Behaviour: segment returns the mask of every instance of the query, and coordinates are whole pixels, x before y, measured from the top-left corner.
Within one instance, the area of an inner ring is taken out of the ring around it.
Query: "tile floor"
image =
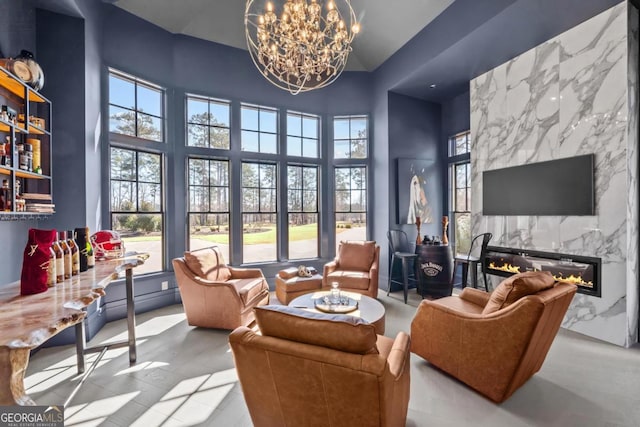
[[[137,315],[138,363],[130,368],[126,348],[109,351],[66,409],[66,426],[252,426],[236,375],[227,341],[228,332],[193,328],[187,325],[181,304]],[[501,405],[494,404],[413,354],[411,358],[411,396],[407,426],[581,426],[640,426],[640,347],[624,349],[561,329],[540,372]],[[42,349],[32,357],[25,380],[29,395],[39,404],[62,404],[77,382],[74,346]],[[379,299],[386,307],[386,334],[393,337],[400,330],[407,331],[420,298],[412,291],[408,305],[402,304],[402,291],[387,297],[381,290]],[[120,320],[106,325],[89,345],[126,337],[126,321]]]

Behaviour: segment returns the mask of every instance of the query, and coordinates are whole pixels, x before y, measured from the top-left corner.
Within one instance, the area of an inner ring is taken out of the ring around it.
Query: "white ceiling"
[[[373,71],[450,5],[455,0],[351,0],[351,4],[362,26],[362,30],[353,43],[353,51],[350,55],[346,70],[359,71]],[[244,31],[244,18],[245,0],[108,0],[117,6],[173,33],[187,35],[247,50]]]

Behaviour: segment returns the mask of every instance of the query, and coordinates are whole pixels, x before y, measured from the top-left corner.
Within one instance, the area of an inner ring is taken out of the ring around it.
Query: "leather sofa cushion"
[[[379,354],[376,346],[377,336],[373,325],[360,318],[342,314],[331,314],[311,312],[301,309],[285,306],[268,305],[255,308],[255,315],[257,323],[262,335],[275,337],[297,342],[326,347],[345,352],[360,354]]]
[[[228,281],[231,277],[231,271],[225,264],[220,253],[212,248],[205,248],[185,253],[184,254],[185,261],[188,267],[193,273],[202,278],[213,281]]]
[[[361,289],[365,290],[369,289],[370,283],[370,276],[368,272],[338,270],[327,275],[327,281],[329,284],[333,282],[338,282],[340,288]]]
[[[339,265],[341,270],[369,271],[374,260],[376,247],[375,241],[349,241],[347,242],[341,242],[339,249]]]
[[[487,314],[492,313],[508,306],[524,296],[531,295],[554,286],[555,280],[549,271],[532,271],[522,273],[516,274],[502,281],[492,293],[490,298],[483,310],[481,314]]]

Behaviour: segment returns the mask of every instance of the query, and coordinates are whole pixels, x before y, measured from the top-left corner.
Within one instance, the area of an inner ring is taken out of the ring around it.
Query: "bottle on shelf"
[[[11,146],[10,140],[11,142],[11,138],[10,136],[6,136],[6,141],[4,144],[0,141],[0,145],[3,145],[4,151],[4,162],[1,164],[4,166],[11,167],[12,163]],[[0,157],[0,162],[2,162],[2,160]]]
[[[78,246],[74,239],[74,235],[72,229],[67,232],[67,243],[71,251],[72,263],[72,275],[78,275],[80,271],[80,255],[79,251]]]
[[[69,279],[72,275],[72,262],[71,251],[68,245],[67,240],[67,235],[66,231],[59,231],[59,240],[58,242],[63,253],[64,259],[64,279]]]
[[[39,139],[35,138],[30,138],[26,140],[27,145],[31,146],[32,156],[32,168],[33,172],[37,173],[41,173],[41,143]]]
[[[17,179],[16,178],[15,185],[15,211],[18,212],[25,212],[26,210],[26,202],[22,196],[21,195],[21,181]]]
[[[57,281],[56,278],[57,274],[56,267],[56,254],[51,246],[49,249],[50,254],[49,257],[49,262],[47,268],[47,287],[54,287]]]
[[[79,271],[82,272],[87,271],[88,267],[88,251],[87,247],[88,239],[88,227],[82,227],[74,229],[74,235],[75,241],[79,250]]]
[[[12,208],[12,197],[11,190],[9,186],[9,182],[6,178],[2,182],[2,187],[0,190],[0,210],[7,211],[11,212]]]
[[[56,266],[56,283],[61,283],[64,279],[64,254],[57,240],[52,243],[52,248],[54,252],[56,259],[55,258]]]
[[[9,166],[11,165],[7,163],[9,158],[5,147],[6,145],[4,142],[0,141],[0,166]]]

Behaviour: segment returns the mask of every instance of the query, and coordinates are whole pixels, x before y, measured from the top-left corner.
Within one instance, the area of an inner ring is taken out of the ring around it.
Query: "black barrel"
[[[452,276],[454,263],[451,248],[447,245],[417,245],[416,250],[417,255],[418,291],[423,298],[426,295],[436,298],[448,296],[452,295]]]

